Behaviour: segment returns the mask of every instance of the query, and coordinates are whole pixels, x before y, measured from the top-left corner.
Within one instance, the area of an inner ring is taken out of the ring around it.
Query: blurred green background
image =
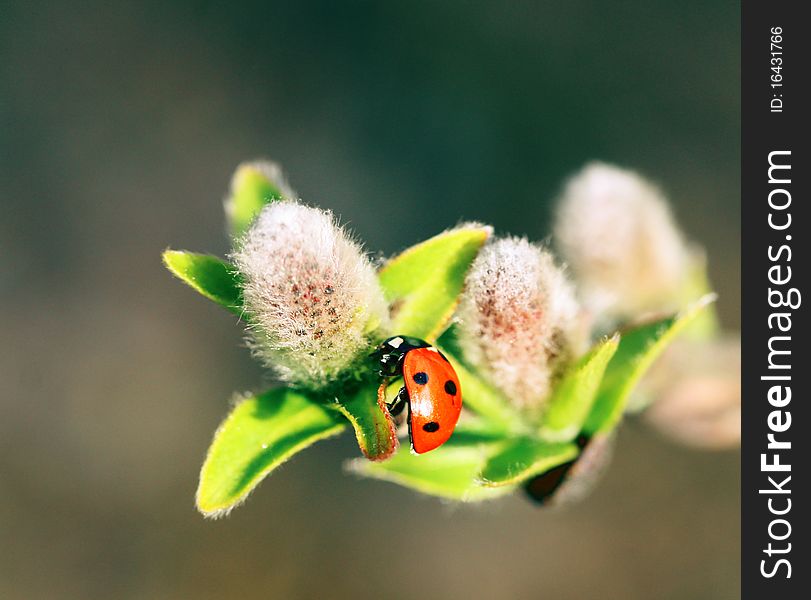
[[[309,2],[234,4],[205,2],[75,3],[0,2],[0,553],[0,599],[325,598],[715,599],[739,597],[739,454],[694,451],[674,446],[637,421],[625,424],[611,471],[586,503],[561,512],[541,511],[519,497],[480,506],[449,506],[390,484],[358,480],[341,472],[342,460],[358,451],[347,436],[320,444],[278,471],[229,519],[208,523],[194,511],[193,496],[203,454],[234,390],[261,389],[263,373],[250,359],[233,318],[172,279],[159,262],[165,246],[224,254],[227,249],[221,203],[232,170],[242,160],[266,155],[282,163],[303,199],[337,211],[374,252],[391,253],[465,218],[493,223],[498,231],[546,238],[551,204],[565,176],[594,157],[640,170],[669,191],[678,218],[691,237],[707,246],[724,324],[736,330],[740,316],[740,99],[739,6],[737,2]]]

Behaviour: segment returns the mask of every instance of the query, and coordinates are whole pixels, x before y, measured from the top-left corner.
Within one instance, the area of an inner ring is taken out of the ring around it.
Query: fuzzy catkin
[[[582,501],[588,496],[600,481],[608,469],[613,458],[616,436],[614,432],[598,434],[590,440],[560,485],[551,497],[545,502],[550,506],[559,507],[568,506]]]
[[[638,318],[641,314],[678,308],[686,285],[690,266],[690,251],[672,216],[666,199],[657,188],[634,172],[597,162],[588,165],[569,180],[559,201],[554,232],[555,244],[574,273],[583,302],[595,315],[604,320]]]
[[[457,313],[459,341],[467,361],[477,368],[491,383],[502,390],[516,406],[531,410],[540,410],[544,405],[559,367],[581,349],[583,342],[579,325],[579,309],[571,286],[549,252],[523,239],[506,238],[485,246],[471,267]]]
[[[656,362],[640,384],[639,391],[651,400],[652,404],[644,413],[644,419],[669,438],[691,447],[709,449],[722,449],[739,447],[741,439],[741,335],[728,335],[711,340],[680,339],[666,349],[662,357]]]
[[[292,202],[276,202],[265,207],[239,244],[233,259],[244,280],[243,288],[244,304],[251,324],[249,328],[250,342],[255,353],[284,381],[313,388],[323,387],[335,379],[364,352],[369,351],[370,335],[388,325],[388,309],[373,266],[361,249],[334,220],[332,213]]]

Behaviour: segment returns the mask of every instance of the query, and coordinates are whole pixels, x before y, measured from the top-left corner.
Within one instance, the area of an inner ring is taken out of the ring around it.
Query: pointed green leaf
[[[285,180],[281,170],[276,164],[268,161],[258,161],[239,165],[232,178],[230,192],[225,204],[227,216],[229,221],[232,236],[237,239],[245,232],[262,208],[275,200],[283,199],[293,199],[295,194],[289,187]]]
[[[452,436],[445,443],[442,447],[465,447],[474,446],[483,447],[491,450],[501,445],[510,434],[492,423],[491,421],[473,416],[469,413],[462,413],[460,420],[455,429]]]
[[[453,437],[441,447],[428,453],[420,455],[413,454],[406,448],[401,448],[389,461],[374,463],[362,460],[353,460],[348,463],[349,470],[365,476],[395,483],[437,497],[465,502],[479,501],[496,497],[511,492],[510,488],[506,487],[495,489],[483,487],[476,481],[485,461],[494,444],[500,444],[500,439],[473,431],[466,432],[463,427],[458,427]]]
[[[385,395],[380,395],[379,390],[375,390],[374,386],[370,384],[362,387],[353,395],[346,399],[339,399],[335,407],[338,411],[346,417],[354,428],[359,447],[365,456],[371,461],[380,461],[388,459],[396,450],[398,446],[395,425],[385,405]]]
[[[695,303],[685,311],[675,316],[644,325],[623,333],[618,349],[607,368],[593,407],[584,425],[584,432],[589,435],[607,431],[614,427],[622,417],[632,391],[643,375],[662,352],[676,337],[699,318],[715,299],[714,295],[708,295]]]
[[[706,258],[703,252],[693,251],[690,261],[687,283],[684,288],[681,306],[688,307],[705,296],[712,293],[712,289],[708,273]],[[719,332],[721,328],[715,305],[711,305],[701,312],[683,332],[683,337],[695,340],[706,340],[714,338]]]
[[[597,344],[573,367],[569,370],[555,387],[549,406],[542,419],[541,436],[551,441],[571,441],[580,433],[583,424],[591,409],[607,366],[617,350],[620,336],[616,335]]]
[[[447,327],[458,301],[468,269],[480,249],[492,232],[492,228],[479,225],[468,225],[447,231],[408,249],[388,262],[379,273],[380,282],[387,299],[393,306],[392,330],[398,334],[414,336],[432,342]]]
[[[216,432],[201,471],[196,500],[198,510],[206,516],[217,517],[225,514],[244,500],[256,485],[273,470],[295,454],[318,440],[337,434],[345,428],[345,421],[340,415],[300,393],[286,388],[278,388],[257,396],[247,398],[238,403]]]
[[[163,254],[163,261],[166,267],[176,276],[188,285],[207,298],[223,306],[237,315],[242,316],[242,303],[239,282],[239,276],[234,267],[225,261],[214,256],[184,251],[167,250]]]
[[[481,473],[480,478],[483,486],[494,487],[517,485],[570,461],[577,457],[579,450],[575,444],[569,443],[554,443],[532,438],[516,438],[488,460]]]

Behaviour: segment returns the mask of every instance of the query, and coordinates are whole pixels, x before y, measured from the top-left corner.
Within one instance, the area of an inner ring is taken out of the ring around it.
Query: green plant
[[[491,242],[492,228],[474,223],[447,230],[402,252],[376,269],[328,213],[296,203],[278,168],[269,163],[249,163],[237,169],[226,205],[235,250],[227,260],[185,251],[166,250],[162,257],[167,268],[196,291],[235,314],[246,324],[252,349],[275,373],[280,385],[262,393],[240,398],[215,435],[200,475],[196,507],[207,516],[220,516],[239,504],[265,476],[298,452],[320,440],[352,428],[364,457],[347,463],[352,472],[398,483],[437,497],[466,501],[489,499],[538,482],[551,473],[557,480],[550,493],[569,477],[592,441],[609,439],[626,410],[633,389],[653,361],[676,336],[707,318],[712,296],[706,295],[706,278],[676,313],[615,332],[616,319],[583,319],[572,288],[547,251],[520,239]],[[436,344],[449,357],[461,381],[465,411],[453,436],[442,448],[416,456],[399,447],[397,427],[378,394],[379,380],[367,355],[389,334],[415,336]],[[502,349],[505,323],[537,334],[510,362],[515,336]],[[533,387],[522,386],[531,370]],[[583,349],[601,328],[590,348]],[[515,385],[504,384],[507,374]]]

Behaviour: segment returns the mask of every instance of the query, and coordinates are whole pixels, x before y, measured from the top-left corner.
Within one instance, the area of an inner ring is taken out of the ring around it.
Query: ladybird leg
[[[401,387],[397,395],[393,401],[389,404],[386,405],[392,417],[396,417],[402,412],[409,400],[405,387]]]
[[[412,433],[412,416],[410,404],[409,405],[408,415],[406,419],[408,432],[408,438],[409,438],[411,454],[416,454],[414,449],[414,445]]]

